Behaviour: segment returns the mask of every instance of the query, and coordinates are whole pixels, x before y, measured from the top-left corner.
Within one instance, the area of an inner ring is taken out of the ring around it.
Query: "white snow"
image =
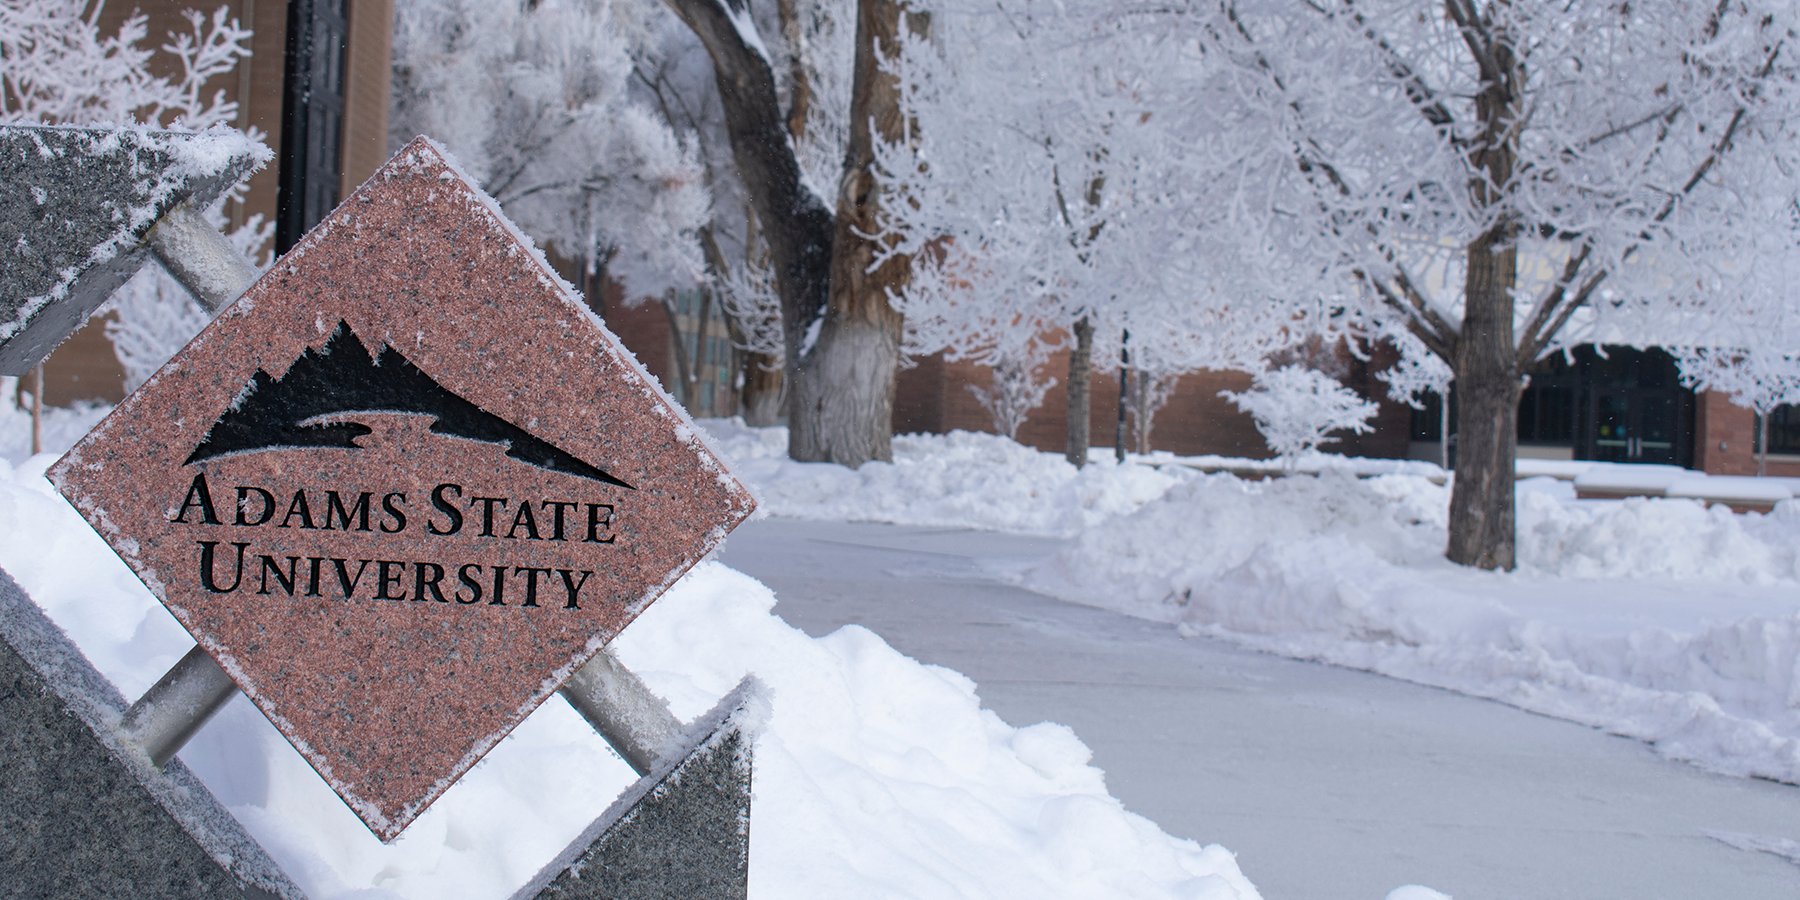
[[[1115,466],[1108,456],[1079,471],[1061,458],[991,435],[957,431],[947,435],[897,435],[893,437],[894,462],[870,462],[854,470],[833,464],[794,462],[787,457],[787,434],[784,428],[746,429],[738,419],[701,422],[733,462],[732,470],[758,493],[760,512],[778,516],[978,527],[998,530],[1070,536],[1150,502],[1191,475],[1182,466]]]
[[[786,461],[784,432],[707,422],[774,515],[935,525],[957,524],[1074,537],[1055,557],[1018,575],[1025,586],[1059,597],[1177,624],[1188,633],[1225,637],[1258,649],[1360,668],[1502,701],[1651,742],[1659,752],[1718,772],[1800,783],[1800,500],[1780,500],[1770,514],[1738,514],[1691,499],[1576,500],[1576,484],[1661,491],[1676,486],[1709,497],[1785,497],[1786,481],[1708,477],[1672,467],[1582,464],[1542,467],[1553,472],[1519,482],[1519,570],[1502,574],[1460,568],[1443,560],[1450,489],[1435,466],[1395,461],[1308,457],[1311,474],[1257,481],[1195,467],[1255,472],[1281,468],[1279,463],[1151,456],[1121,467],[1104,454],[1080,473],[1060,459],[992,436],[963,433],[895,437],[895,461],[851,469]]]
[[[1111,797],[1084,744],[1066,727],[1048,722],[1017,729],[982,708],[973,682],[955,672],[905,658],[868,630],[852,626],[815,640],[770,614],[775,596],[759,582],[713,561],[697,566],[614,642],[615,651],[686,721],[706,711],[744,675],[753,671],[770,690],[770,717],[756,741],[750,883],[754,897],[1107,897],[1252,900],[1258,896],[1226,849],[1173,838]],[[584,722],[558,698],[547,702],[392,844],[378,842],[257,711],[240,697],[226,707],[180,756],[312,898],[498,898],[508,896],[579,834],[635,777]],[[0,466],[0,567],[4,567],[125,696],[137,696],[192,645],[182,629],[41,476],[55,456],[46,453]],[[3,423],[9,442],[20,423],[16,412]]]
[[[1659,752],[1720,772],[1800,782],[1800,500],[1781,500],[1770,514],[1736,514],[1689,499],[1576,500],[1577,467],[1520,481],[1518,572],[1464,570],[1442,560],[1449,489],[1433,466],[1308,459],[1309,473],[1253,481],[1159,454],[1118,465],[1102,453],[1086,470],[989,434],[897,436],[894,461],[849,469],[785,459],[786,432],[713,419],[701,423],[772,515],[979,527],[1068,537],[1055,555],[1009,574],[1027,587],[1286,655],[1334,662],[1502,701],[1650,741]],[[693,570],[614,644],[625,661],[691,719],[752,671],[772,688],[773,717],[758,742],[751,884],[756,896],[1256,897],[1226,850],[1173,839],[1111,798],[1077,735],[1054,723],[1015,729],[982,709],[973,683],[953,671],[914,663],[859,626],[812,640],[769,613],[775,598],[762,584],[714,562]],[[547,703],[391,846],[377,843],[251,706],[237,700],[183,752],[183,758],[313,897],[501,897],[529,878],[630,782],[632,775],[561,701]],[[126,696],[135,696],[192,645],[178,626],[40,476],[52,456],[20,457],[24,413],[8,412],[0,436],[11,463],[0,469],[0,562]],[[49,433],[59,449],[98,413],[53,413]],[[1776,838],[1718,834],[1719,840],[1785,855]],[[1406,900],[1442,895],[1408,885],[1393,892]],[[1251,461],[1218,460],[1222,468],[1254,469]]]

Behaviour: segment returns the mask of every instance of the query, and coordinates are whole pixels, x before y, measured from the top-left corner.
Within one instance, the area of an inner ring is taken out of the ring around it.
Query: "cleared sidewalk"
[[[1718,776],[1658,758],[1644,744],[1494,703],[1362,672],[1252,653],[1214,640],[1180,638],[1170,627],[1058,601],[1004,584],[1003,572],[1051,552],[1057,541],[969,530],[773,519],[747,523],[732,535],[719,558],[774,587],[784,619],[816,636],[853,622],[870,628],[907,654],[959,670],[977,681],[984,704],[1015,725],[1050,720],[1070,725],[1092,749],[1116,796],[1175,835],[1226,845],[1269,900],[1379,900],[1399,884],[1424,883],[1461,900],[1588,898],[1793,898],[1800,890],[1800,860],[1736,847],[1800,839],[1800,787]]]

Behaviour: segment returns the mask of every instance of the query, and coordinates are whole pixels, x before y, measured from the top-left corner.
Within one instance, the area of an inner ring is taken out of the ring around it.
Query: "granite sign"
[[[754,503],[677,408],[471,181],[432,143],[421,138],[403,150],[50,471],[51,479],[222,667],[375,833],[390,840],[750,512]]]

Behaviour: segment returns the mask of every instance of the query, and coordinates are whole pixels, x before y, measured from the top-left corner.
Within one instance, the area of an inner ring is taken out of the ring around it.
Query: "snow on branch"
[[[695,231],[710,219],[710,199],[697,146],[674,132],[656,113],[630,96],[633,32],[617,19],[612,4],[563,0],[527,4],[456,0],[400,0],[396,10],[394,110],[390,138],[401,142],[423,132],[445,143],[528,234],[563,255],[593,265],[605,259],[610,273],[638,296],[656,296],[671,288],[691,288],[707,279]]]
[[[1378,404],[1363,399],[1329,375],[1299,363],[1255,373],[1251,390],[1243,392],[1222,391],[1218,393],[1252,416],[1267,445],[1291,467],[1299,456],[1336,439],[1328,436],[1330,432],[1344,430],[1359,434],[1372,431],[1367,421],[1379,411]]]
[[[147,36],[147,17],[140,13],[128,17],[112,35],[103,34],[97,24],[103,0],[5,0],[0,3],[0,122],[71,124],[132,123],[200,129],[231,121],[237,115],[238,103],[225,100],[222,89],[204,97],[201,89],[210,79],[234,69],[240,58],[250,56],[250,31],[241,28],[222,6],[209,17],[191,9],[184,13],[191,30],[181,34],[170,33],[161,50],[177,59],[182,74],[176,78],[151,75],[149,64],[156,51],[140,46]]]
[[[991,416],[995,432],[1014,439],[1031,411],[1041,405],[1046,394],[1059,381],[1054,377],[1038,378],[1046,354],[1040,352],[1021,354],[1007,353],[996,360],[992,368],[992,389],[974,385],[964,386]]]

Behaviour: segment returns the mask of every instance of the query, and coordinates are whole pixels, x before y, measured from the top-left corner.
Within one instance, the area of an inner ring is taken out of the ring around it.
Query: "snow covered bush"
[[[1378,412],[1378,404],[1363,399],[1327,374],[1298,364],[1255,373],[1252,389],[1244,392],[1221,391],[1218,395],[1229,400],[1254,418],[1256,426],[1271,450],[1291,464],[1300,455],[1337,439],[1328,436],[1330,432],[1344,430],[1362,434],[1372,430],[1366,421]]]
[[[1042,363],[1036,358],[1021,359],[1014,355],[1005,355],[997,359],[992,369],[992,389],[966,384],[967,389],[991,416],[996,433],[1014,438],[1030,412],[1042,403],[1045,395],[1058,382],[1054,376],[1038,381],[1038,371]]]

